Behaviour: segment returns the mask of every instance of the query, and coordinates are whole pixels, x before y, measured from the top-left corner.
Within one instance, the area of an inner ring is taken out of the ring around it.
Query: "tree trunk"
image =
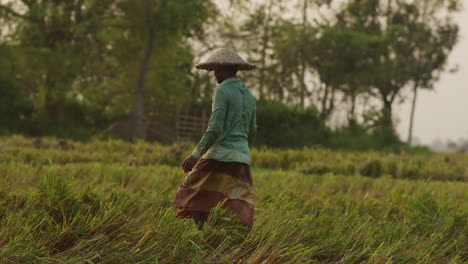
[[[408,137],[407,144],[410,145],[411,145],[412,141],[413,133],[414,120],[415,110],[417,98],[417,83],[415,83],[413,89],[414,94],[412,102],[411,112],[410,117],[410,121]]]
[[[351,107],[350,111],[348,115],[348,120],[349,126],[354,126],[356,124],[355,115],[356,97],[357,96],[353,93],[351,93],[350,97],[351,103]]]
[[[329,88],[328,84],[325,84],[324,91],[324,93],[321,104],[321,116],[325,116],[325,113],[327,108],[327,104],[329,92]]]
[[[320,118],[324,120],[327,120],[334,108],[335,92],[335,88],[326,84],[325,87],[324,95],[322,99],[321,106],[321,110],[319,114]]]
[[[384,105],[382,111],[382,126],[385,128],[393,128],[392,113],[392,102],[388,101],[383,101]]]
[[[336,89],[332,86],[331,88],[331,92],[329,101],[328,102],[328,106],[325,113],[324,118],[324,120],[327,120],[330,116],[332,112],[334,109],[335,97],[335,93]]]
[[[143,120],[144,116],[144,104],[145,88],[147,76],[149,69],[149,64],[150,64],[153,51],[154,34],[153,29],[151,24],[149,27],[145,50],[140,69],[138,83],[138,87],[136,92],[135,101],[132,118],[131,125],[132,123],[132,131],[131,140],[135,140],[144,136],[144,124]],[[149,12],[150,9],[150,1],[148,0],[146,2],[146,7]]]
[[[56,88],[56,83],[51,79],[50,74],[46,74],[46,82],[45,99],[44,103],[46,115],[49,120],[60,121],[64,120],[65,116],[65,100],[62,96],[58,96],[53,93],[60,93],[60,91],[56,91],[55,86]]]
[[[261,62],[259,86],[259,99],[261,100],[265,99],[264,96],[265,77],[266,57],[266,52],[268,47],[270,26],[271,12],[273,4],[273,0],[270,0],[266,18],[265,19],[264,30],[264,34],[262,38]]]
[[[307,8],[308,0],[304,0],[303,7],[303,22],[302,33],[301,54],[301,63],[300,84],[300,105],[303,110],[305,106],[305,92],[306,88],[305,81],[305,69],[306,71],[305,62],[305,54],[304,50],[306,39],[306,33],[307,13]]]
[[[384,105],[382,109],[382,118],[380,122],[380,126],[378,129],[380,135],[379,136],[381,140],[382,146],[399,142],[398,136],[396,134],[393,126],[392,113],[392,101],[384,100]]]

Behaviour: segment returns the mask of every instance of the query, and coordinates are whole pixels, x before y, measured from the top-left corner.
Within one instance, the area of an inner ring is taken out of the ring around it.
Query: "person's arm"
[[[218,139],[223,132],[224,122],[225,117],[227,108],[227,104],[225,96],[219,87],[214,94],[212,112],[208,123],[208,127],[206,131],[195,149],[191,154],[194,158],[199,159]]]
[[[249,129],[248,140],[249,146],[251,146],[257,134],[256,114],[256,107],[254,104],[254,107],[252,115],[250,122]]]

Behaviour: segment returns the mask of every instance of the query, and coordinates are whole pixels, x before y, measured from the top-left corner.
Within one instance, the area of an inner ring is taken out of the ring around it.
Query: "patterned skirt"
[[[192,171],[187,176],[177,192],[174,203],[178,206],[179,210],[177,216],[183,218],[190,217],[192,211],[204,212],[207,216],[211,209],[221,203],[221,208],[236,215],[240,222],[247,226],[252,227],[253,221],[254,204],[251,169],[249,165],[243,163],[233,162],[223,162],[211,159],[202,159],[197,163]]]

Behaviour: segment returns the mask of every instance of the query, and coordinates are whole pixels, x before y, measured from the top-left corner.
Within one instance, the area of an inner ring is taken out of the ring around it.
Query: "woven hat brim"
[[[243,71],[252,70],[256,68],[257,67],[253,64],[245,63],[241,64],[231,63],[201,63],[194,66],[198,69],[201,69],[210,71],[214,71],[217,67],[230,66],[237,66],[237,68],[239,71]]]

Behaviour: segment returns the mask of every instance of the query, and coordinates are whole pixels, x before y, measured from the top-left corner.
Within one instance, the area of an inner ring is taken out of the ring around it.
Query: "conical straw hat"
[[[205,62],[197,64],[195,67],[199,69],[203,69],[206,70],[211,71],[215,70],[215,67],[220,66],[237,66],[237,70],[251,70],[255,68],[255,65],[245,62],[239,55],[232,51],[227,49],[220,49],[210,56]]]

